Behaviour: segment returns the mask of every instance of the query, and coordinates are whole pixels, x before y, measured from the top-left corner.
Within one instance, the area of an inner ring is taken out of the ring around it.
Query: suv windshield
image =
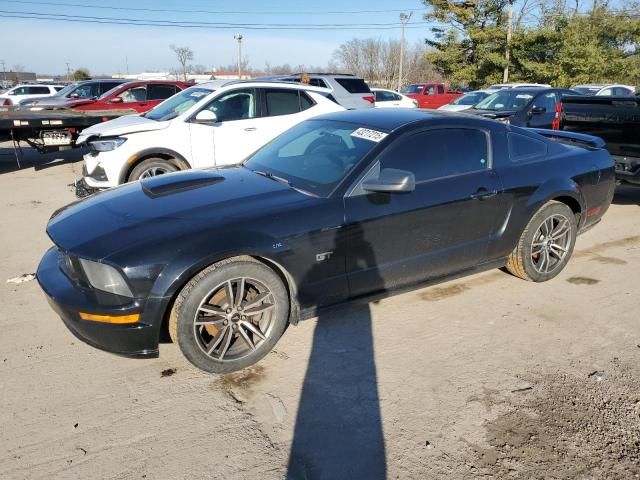
[[[178,116],[186,111],[203,98],[207,96],[215,90],[198,87],[192,87],[182,91],[168,99],[149,111],[143,116],[149,119],[159,121],[168,121]]]
[[[533,97],[533,95],[529,93],[520,91],[517,89],[510,89],[508,90],[504,90],[494,93],[478,103],[474,108],[478,109],[495,111],[516,110],[523,108],[530,102]]]
[[[423,85],[411,85],[402,89],[400,93],[407,94],[416,94],[420,93],[423,87]]]
[[[79,83],[71,83],[60,90],[54,95],[57,96],[64,96],[72,91],[79,86]]]
[[[327,120],[308,120],[292,128],[258,151],[245,162],[244,166],[258,173],[277,180],[283,180],[292,187],[316,196],[327,197],[354,167],[377,143],[365,137],[371,135],[384,136],[385,132],[373,132],[351,123]]]
[[[475,105],[488,96],[489,94],[485,92],[470,92],[458,98],[451,103],[454,105]]]

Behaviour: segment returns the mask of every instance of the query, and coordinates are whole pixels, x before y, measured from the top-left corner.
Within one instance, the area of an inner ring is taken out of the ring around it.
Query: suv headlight
[[[97,140],[89,142],[89,146],[94,150],[98,152],[105,152],[114,150],[124,143],[128,139],[119,137],[117,138],[101,140]]]
[[[80,258],[79,260],[86,278],[90,285],[99,290],[127,297],[133,297],[133,294],[122,274],[115,268],[109,265]]]

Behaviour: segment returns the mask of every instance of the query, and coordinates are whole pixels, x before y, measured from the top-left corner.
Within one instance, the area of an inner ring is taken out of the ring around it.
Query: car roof
[[[502,125],[494,121],[470,115],[462,115],[450,112],[432,110],[412,109],[407,109],[400,108],[396,109],[363,109],[342,111],[325,114],[313,118],[312,120],[318,119],[347,122],[356,124],[360,126],[384,130],[387,131],[393,131],[397,129],[416,122],[429,123],[436,123],[444,120],[458,122],[465,124],[484,125],[489,126]]]
[[[53,84],[46,83],[48,84],[36,83],[27,83],[23,84],[20,84],[10,88],[12,89],[22,87],[56,87],[65,86],[61,84],[57,84],[51,83]]]
[[[313,91],[321,93],[331,93],[331,89],[313,86],[297,82],[272,80],[237,80],[233,81],[228,81],[217,88],[226,88],[232,86],[239,85],[249,87],[277,87],[303,90],[308,91]]]

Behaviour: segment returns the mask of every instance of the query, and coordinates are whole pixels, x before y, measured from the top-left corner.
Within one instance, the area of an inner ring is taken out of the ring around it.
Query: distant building
[[[0,70],[0,81],[8,81],[14,84],[28,82],[34,82],[37,80],[36,73],[32,72],[19,72],[9,71],[1,72]]]

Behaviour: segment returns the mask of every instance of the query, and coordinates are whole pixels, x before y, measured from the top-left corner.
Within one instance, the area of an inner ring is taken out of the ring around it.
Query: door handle
[[[249,132],[251,131],[255,131],[256,129],[256,127],[248,127],[243,130]]]
[[[483,187],[478,189],[476,193],[471,195],[470,198],[473,199],[482,200],[496,196],[498,194],[498,190],[487,190],[487,189]]]

